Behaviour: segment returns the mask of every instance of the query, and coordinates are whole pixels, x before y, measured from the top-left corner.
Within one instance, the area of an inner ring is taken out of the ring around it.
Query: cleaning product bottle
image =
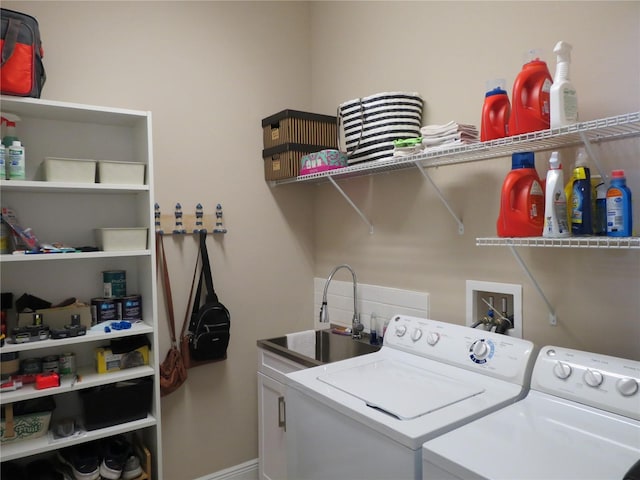
[[[613,170],[611,176],[611,183],[606,195],[607,234],[609,236],[624,237],[632,235],[633,228],[632,221],[632,198],[630,189],[626,186],[626,179],[624,170]]]
[[[593,212],[593,235],[606,235],[606,199],[607,187],[600,175],[591,175]]]
[[[14,140],[11,146],[7,150],[8,178],[12,180],[26,180],[25,161],[25,150],[20,141],[18,140]]]
[[[592,217],[591,212],[592,208],[591,193],[592,188],[590,178],[590,170],[587,164],[588,157],[584,148],[580,148],[573,172],[572,180],[571,213],[571,231],[573,235],[588,235],[592,234]]]
[[[499,237],[526,237],[542,235],[544,220],[544,191],[535,167],[533,152],[520,152],[512,154],[512,169],[506,177],[502,187],[499,217],[497,221],[497,232]]]
[[[487,82],[487,90],[482,110],[481,125],[481,141],[486,141],[501,138],[507,136],[507,127],[511,110],[509,99],[505,89],[506,83],[504,79],[499,79]]]
[[[0,179],[4,180],[5,178],[6,180],[6,149],[4,145],[0,145]]]
[[[0,122],[6,125],[6,130],[4,135],[2,139],[2,144],[7,148],[11,146],[15,140],[19,140],[16,131],[16,123],[21,120],[17,115],[9,113],[2,113],[2,115],[0,118]]]
[[[549,168],[546,178],[544,227],[542,236],[554,238],[571,236],[567,221],[567,204],[564,189],[564,182],[562,165],[558,157],[558,152],[553,152],[549,161]]]
[[[550,129],[550,89],[553,82],[546,63],[540,59],[537,50],[530,50],[527,55],[529,59],[515,79],[511,100],[511,113],[507,132],[510,136],[542,130]]]
[[[551,129],[573,124],[578,122],[578,103],[576,91],[569,78],[570,55],[572,47],[568,42],[560,41],[555,46],[554,51],[557,55],[557,63],[555,75],[550,91],[550,125]]]

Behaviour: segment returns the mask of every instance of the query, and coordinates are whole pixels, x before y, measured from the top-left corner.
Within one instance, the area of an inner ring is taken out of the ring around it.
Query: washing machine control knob
[[[426,340],[428,344],[428,345],[433,346],[439,341],[440,337],[439,333],[433,332],[429,332],[427,335]]]
[[[631,396],[635,394],[639,389],[637,381],[635,379],[627,377],[619,379],[616,384],[617,390],[624,396]]]
[[[570,365],[566,363],[559,361],[555,364],[555,365],[553,369],[555,376],[561,379],[565,379],[569,377],[572,373],[572,369]]]
[[[414,342],[418,341],[422,336],[423,333],[421,329],[417,328],[412,332],[411,338]]]
[[[407,330],[407,327],[404,325],[398,325],[395,330],[396,336],[400,337],[404,336]]]
[[[588,369],[585,372],[583,377],[586,384],[592,387],[598,388],[603,382],[603,377],[602,373],[596,370]]]
[[[472,352],[476,359],[485,359],[489,352],[489,348],[486,343],[482,340],[477,340],[474,344],[473,343]]]

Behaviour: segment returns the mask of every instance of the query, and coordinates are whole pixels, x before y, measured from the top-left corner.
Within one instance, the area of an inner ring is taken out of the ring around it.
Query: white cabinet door
[[[263,374],[258,372],[259,439],[259,478],[266,480],[281,480],[286,479],[286,470],[287,466],[286,455],[286,444],[284,392],[285,386],[281,383]]]

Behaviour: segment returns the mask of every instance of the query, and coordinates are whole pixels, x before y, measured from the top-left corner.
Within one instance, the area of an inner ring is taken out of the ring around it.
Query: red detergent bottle
[[[544,190],[539,177],[535,168],[533,152],[519,152],[512,155],[512,169],[506,177],[502,187],[499,216],[497,222],[497,233],[499,237],[534,237],[542,235],[544,222]]]
[[[515,80],[511,100],[511,113],[508,126],[508,135],[512,136],[546,129],[550,129],[550,91],[553,80],[546,63],[540,59],[537,51],[533,50],[528,53],[529,61],[525,64]]]
[[[511,108],[508,95],[505,89],[506,84],[504,79],[499,79],[493,81],[487,82],[487,90],[482,110],[480,139],[484,142],[490,140],[506,137]]]

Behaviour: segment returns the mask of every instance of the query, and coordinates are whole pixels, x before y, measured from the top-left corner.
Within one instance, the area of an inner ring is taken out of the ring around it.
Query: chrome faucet
[[[329,317],[327,305],[327,293],[329,285],[334,275],[339,269],[344,268],[348,269],[351,272],[353,281],[353,288],[354,310],[352,322],[352,339],[361,339],[362,337],[363,326],[360,321],[360,316],[357,305],[357,278],[354,270],[348,264],[342,264],[335,267],[330,274],[325,284],[319,318],[320,323],[329,323]]]

